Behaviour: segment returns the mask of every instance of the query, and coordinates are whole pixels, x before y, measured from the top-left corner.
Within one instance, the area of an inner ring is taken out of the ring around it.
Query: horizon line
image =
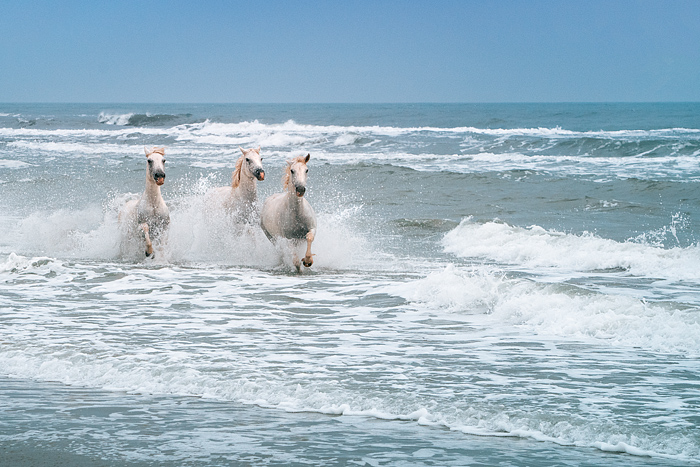
[[[135,101],[131,102],[105,101],[1,101],[0,105],[27,105],[31,104],[42,105],[58,105],[62,104],[69,105],[527,105],[590,104],[600,105],[605,104],[700,104],[700,101],[671,100],[673,101],[493,101],[437,102],[426,101],[404,102],[249,102],[245,101],[237,102],[194,102],[161,102]]]

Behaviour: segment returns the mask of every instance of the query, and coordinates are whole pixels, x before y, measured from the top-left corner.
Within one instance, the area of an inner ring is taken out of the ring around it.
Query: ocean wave
[[[289,362],[299,373],[288,373],[270,364],[283,363],[284,355],[260,355],[256,358],[229,347],[213,350],[209,344],[203,348],[171,349],[141,346],[136,353],[127,353],[127,346],[117,348],[104,333],[82,335],[76,328],[74,338],[81,337],[76,341],[53,340],[49,342],[32,340],[29,335],[13,336],[13,344],[0,348],[0,365],[3,375],[43,381],[56,381],[70,385],[141,394],[192,396],[214,400],[231,401],[294,413],[305,412],[336,416],[359,416],[385,420],[400,420],[430,427],[438,427],[480,436],[523,438],[569,446],[574,445],[645,456],[692,459],[699,454],[693,433],[672,426],[645,430],[647,423],[618,425],[619,420],[596,419],[565,414],[549,413],[536,404],[534,409],[527,404],[505,411],[501,404],[490,402],[490,394],[477,393],[470,386],[459,388],[459,398],[451,397],[449,389],[438,397],[419,391],[381,390],[381,381],[367,382],[354,389],[343,376],[327,382],[335,366],[347,367],[334,359],[330,369],[318,361]],[[210,324],[183,322],[179,315],[168,321],[161,310],[154,311],[147,325],[142,325],[142,336],[159,328],[163,332],[175,326],[186,326],[179,331],[211,333]],[[109,319],[113,326],[133,327],[131,313],[129,318],[118,316]],[[131,278],[121,275],[112,281],[133,287],[146,286]],[[385,377],[401,388],[401,376],[388,373]]]
[[[134,115],[133,113],[119,114],[110,114],[103,112],[101,112],[98,117],[98,122],[103,123],[109,125],[113,125],[124,126],[128,124],[130,119]]]
[[[417,133],[435,133],[516,137],[521,136],[531,137],[579,139],[583,138],[600,139],[632,139],[636,140],[654,138],[662,139],[684,137],[700,139],[700,129],[675,128],[651,130],[581,131],[566,130],[558,127],[549,128],[488,129],[473,127],[400,127],[375,125],[365,126],[354,126],[301,124],[291,120],[278,124],[268,124],[262,123],[257,120],[234,123],[224,123],[208,121],[188,126],[194,131],[212,134],[227,134],[250,133],[270,131],[294,132],[299,134],[358,135],[368,134],[384,136],[396,136]]]
[[[510,138],[538,138],[556,140],[598,140],[633,141],[678,139],[693,141],[700,140],[700,129],[686,128],[667,128],[644,130],[637,129],[581,131],[570,130],[559,127],[483,128],[471,126],[440,127],[432,126],[409,126],[405,127],[380,125],[323,125],[298,123],[292,119],[279,123],[263,123],[256,119],[236,122],[220,122],[210,119],[192,122],[193,114],[145,113],[128,112],[124,113],[114,113],[102,110],[97,117],[98,123],[115,126],[157,126],[169,131],[182,134],[228,136],[232,135],[266,133],[289,133],[303,135],[326,135],[336,142],[343,145],[354,140],[353,136],[358,137],[368,135],[393,137],[413,134],[425,136],[440,134],[455,136],[472,137],[486,136],[499,139]],[[59,134],[65,130],[90,131],[73,128],[41,129]],[[17,115],[3,114],[5,116],[17,117]]]
[[[83,129],[0,128],[0,137],[6,140],[5,147],[81,156],[87,154],[122,155],[130,152],[141,153],[141,145],[167,144],[169,154],[185,155],[184,163],[196,158],[195,164],[211,164],[210,157],[221,158],[221,151],[233,150],[237,147],[262,146],[268,155],[278,152],[283,159],[294,151],[311,151],[314,157],[334,164],[381,163],[428,172],[477,173],[504,173],[521,170],[531,170],[538,174],[571,175],[598,180],[638,178],[642,180],[670,178],[682,182],[692,182],[700,179],[700,130],[681,129],[603,132],[576,132],[554,128],[498,130],[467,127],[445,128],[433,127],[349,126],[300,124],[292,120],[277,124],[254,120],[235,123],[222,123],[209,120],[195,123],[179,123],[190,118],[186,115],[110,114],[102,112],[99,119],[106,124],[103,128]]]
[[[614,403],[639,402],[649,414],[665,394],[652,393],[641,402],[628,392],[647,389],[643,381],[616,391],[613,380],[597,386],[595,380],[608,377],[610,364],[634,365],[638,349],[698,354],[700,329],[682,313],[627,297],[591,294],[509,277],[492,267],[462,268],[450,264],[417,278],[415,274],[327,274],[302,277],[243,268],[136,266],[72,261],[65,264],[51,258],[10,256],[0,268],[3,282],[12,284],[14,294],[24,296],[26,306],[13,308],[7,326],[1,330],[0,367],[5,376],[143,394],[180,395],[237,402],[291,412],[305,412],[403,421],[484,436],[507,436],[642,455],[687,459],[699,454],[693,430],[619,416],[610,417],[581,406],[599,397]],[[388,308],[367,306],[368,297],[406,297]],[[571,355],[557,346],[578,348],[580,362],[556,364]],[[524,341],[535,335],[557,337],[536,339],[531,347]],[[556,395],[557,387],[572,392],[564,397]],[[692,387],[679,390],[690,400]],[[538,399],[537,390],[545,391],[546,397]],[[603,363],[595,361],[607,349]],[[594,339],[593,351],[584,347]],[[517,354],[505,351],[511,344]],[[577,385],[583,379],[594,383]]]
[[[0,273],[23,273],[30,272],[35,273],[41,270],[51,270],[53,265],[58,262],[53,258],[47,257],[24,257],[13,252],[9,254],[4,263],[0,263]]]
[[[135,113],[113,114],[101,112],[98,117],[98,122],[109,125],[142,127],[143,126],[166,126],[183,119],[188,119],[192,117],[192,114],[180,114],[176,115],[168,114],[152,114],[148,113],[142,114]]]
[[[412,127],[319,125],[301,124],[291,120],[281,123],[262,123],[258,120],[224,123],[207,120],[195,123],[185,121],[191,119],[192,114],[113,114],[102,112],[97,120],[107,125],[120,127],[129,126],[142,128],[157,127],[144,134],[151,134],[154,130],[165,136],[175,137],[179,141],[216,145],[252,143],[264,146],[279,147],[303,144],[336,147],[373,144],[389,141],[402,144],[394,138],[410,138],[405,142],[411,147],[416,144],[415,137],[427,144],[444,138],[451,142],[455,137],[462,153],[508,153],[517,152],[530,155],[546,155],[552,153],[567,155],[591,155],[642,156],[672,154],[697,155],[700,151],[700,130],[684,129],[608,131],[579,132],[555,128],[483,129],[472,127]],[[96,129],[0,128],[0,136],[12,137],[35,136],[55,137],[108,135],[119,136],[131,133],[128,129],[105,130]]]
[[[604,271],[622,271],[632,276],[674,280],[700,282],[700,272],[696,266],[700,260],[700,247],[696,245],[684,248],[678,247],[668,248],[632,241],[621,242],[602,238],[590,233],[572,234],[545,229],[539,226],[517,227],[498,222],[476,223],[468,218],[462,221],[459,226],[446,234],[441,241],[445,251],[464,258],[480,258],[530,269],[552,269],[587,272]]]
[[[678,353],[694,356],[700,355],[700,329],[695,310],[688,311],[659,304],[651,304],[631,296],[590,292],[572,286],[568,288],[555,284],[538,283],[522,279],[509,279],[500,270],[485,267],[468,270],[449,265],[445,269],[432,272],[427,277],[401,285],[387,287],[384,291],[397,294],[413,302],[456,313],[479,314],[490,315],[491,326],[507,324],[525,327],[538,334],[585,340],[591,339],[629,348],[641,348],[658,352]]]

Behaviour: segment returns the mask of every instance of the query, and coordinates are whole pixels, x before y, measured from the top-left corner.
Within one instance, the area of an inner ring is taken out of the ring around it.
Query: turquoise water
[[[87,462],[189,465],[239,463],[289,465],[695,465],[700,459],[698,379],[700,349],[698,247],[700,156],[700,104],[404,105],[21,105],[0,105],[0,438],[6,458],[16,462],[12,449],[31,446]],[[228,184],[241,147],[260,147],[267,177],[257,185],[260,201],[279,190],[285,160],[310,152],[308,198],[319,217],[314,266],[298,275],[254,224],[244,230],[204,215],[207,190]],[[167,178],[162,192],[171,213],[170,233],[153,260],[120,249],[119,208],[144,189],[144,146],[166,146]]]

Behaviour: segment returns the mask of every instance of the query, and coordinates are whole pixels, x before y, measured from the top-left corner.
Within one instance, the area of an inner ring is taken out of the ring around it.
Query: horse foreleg
[[[153,253],[153,249],[152,244],[149,233],[149,228],[147,224],[148,223],[143,223],[139,226],[143,233],[146,244],[146,252],[145,250],[146,257],[150,257]]]
[[[301,263],[299,259],[296,251],[293,251],[293,259],[292,257],[293,263],[298,273],[301,272]]]
[[[315,229],[310,230],[306,235],[307,247],[305,256],[302,261],[305,267],[310,267],[313,263],[313,256],[314,256],[311,252],[311,245],[314,240],[315,236]]]

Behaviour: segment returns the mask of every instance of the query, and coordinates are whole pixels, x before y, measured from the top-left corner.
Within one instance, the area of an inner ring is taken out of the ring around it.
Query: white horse
[[[265,173],[262,166],[262,158],[260,154],[260,146],[256,149],[244,149],[239,147],[242,153],[236,164],[232,177],[232,182],[231,186],[212,188],[206,195],[206,206],[211,207],[220,206],[233,220],[244,222],[257,214],[257,190],[256,181],[264,181]]]
[[[144,148],[147,160],[147,172],[145,189],[140,198],[127,202],[119,216],[119,221],[126,235],[131,239],[138,235],[145,241],[145,253],[148,258],[153,255],[153,249],[152,240],[155,240],[167,231],[170,221],[169,210],[162,197],[160,188],[165,182],[165,148]]]
[[[287,162],[287,166],[283,179],[283,186],[286,191],[269,196],[264,202],[261,213],[261,227],[269,239],[274,243],[280,239],[288,239],[292,245],[293,262],[298,272],[301,268],[296,249],[306,241],[306,252],[302,262],[306,268],[313,264],[313,255],[311,251],[311,245],[314,240],[316,231],[316,217],[313,209],[304,197],[308,171],[307,163],[310,158],[310,153]]]

